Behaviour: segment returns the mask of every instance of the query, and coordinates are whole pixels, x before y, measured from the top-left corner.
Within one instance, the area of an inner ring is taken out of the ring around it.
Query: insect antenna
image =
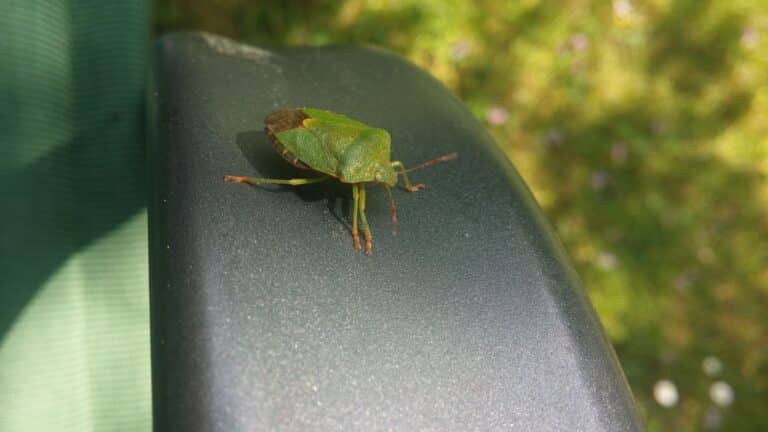
[[[428,167],[435,165],[439,163],[446,162],[452,160],[457,159],[459,153],[453,152],[428,161],[405,170],[405,172],[409,172],[420,169]]]

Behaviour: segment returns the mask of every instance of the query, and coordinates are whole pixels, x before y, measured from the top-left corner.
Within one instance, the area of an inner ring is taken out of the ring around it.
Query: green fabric
[[[144,108],[149,37],[149,4],[141,1],[7,0],[0,5],[0,208],[0,431],[52,431],[151,430],[151,415],[145,165]]]

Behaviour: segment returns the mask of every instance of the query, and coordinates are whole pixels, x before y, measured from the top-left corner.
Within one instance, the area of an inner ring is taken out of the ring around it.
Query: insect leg
[[[391,164],[392,167],[400,171],[399,174],[402,174],[406,189],[411,192],[414,192],[421,189],[425,188],[425,184],[420,184],[412,185],[406,173],[406,170],[402,162],[398,161],[393,161]]]
[[[258,178],[238,176],[228,176],[224,176],[224,181],[231,182],[247,183],[252,185],[265,184],[281,184],[295,186],[317,183],[328,179],[328,176],[323,176],[315,178],[305,178],[283,179]]]
[[[359,199],[359,193],[357,184],[352,184],[353,204],[353,214],[352,233],[354,245],[355,250],[359,251],[361,248],[358,232],[358,225]]]
[[[428,161],[408,169],[405,169],[401,161],[394,161],[390,164],[393,168],[398,169],[403,176],[406,187],[407,190],[413,192],[417,190],[425,188],[424,184],[411,185],[406,173],[412,171],[432,166],[439,163],[456,159],[459,155],[457,153],[453,152]]]
[[[383,185],[386,190],[390,201],[391,206],[392,228],[392,233],[397,235],[397,207],[390,187]]]
[[[365,254],[370,256],[372,247],[372,236],[367,220],[365,212],[365,206],[366,200],[365,187],[364,183],[359,183],[359,207],[361,222],[363,228],[365,239]]]

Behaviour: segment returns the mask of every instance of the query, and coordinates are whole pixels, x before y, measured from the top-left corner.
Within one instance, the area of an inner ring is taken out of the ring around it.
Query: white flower
[[[632,14],[634,12],[634,8],[632,4],[629,0],[615,0],[613,3],[613,11],[616,16],[620,18],[629,18]]]
[[[706,375],[710,376],[714,376],[718,374],[722,371],[723,366],[721,361],[717,357],[713,356],[708,356],[702,360],[702,369]]]
[[[654,386],[653,392],[655,400],[662,406],[667,408],[675,406],[679,400],[679,396],[677,388],[671,381],[665,379],[663,380],[659,380]]]
[[[598,254],[596,261],[597,266],[605,270],[610,270],[615,269],[618,265],[618,259],[615,254],[608,252],[602,252]]]
[[[734,393],[733,389],[727,382],[723,381],[717,381],[711,385],[709,391],[710,397],[715,404],[722,407],[728,406],[732,404],[734,400]]]

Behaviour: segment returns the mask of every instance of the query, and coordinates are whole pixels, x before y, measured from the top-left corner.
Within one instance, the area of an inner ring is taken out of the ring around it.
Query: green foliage
[[[244,0],[206,1],[161,0],[157,6],[157,29],[203,29],[257,44],[375,43],[399,52],[440,78],[485,122],[525,178],[568,249],[618,353],[650,430],[696,431],[705,429],[759,431],[768,429],[768,335],[766,327],[768,304],[768,133],[768,9],[761,0],[722,2],[694,0],[600,1],[393,0],[250,2]],[[672,408],[661,407],[653,397],[654,384],[665,378],[675,383],[680,398]],[[714,381],[726,381],[736,397],[730,406],[718,406],[709,395]],[[701,368],[703,360],[714,355],[722,364],[721,370]]]

